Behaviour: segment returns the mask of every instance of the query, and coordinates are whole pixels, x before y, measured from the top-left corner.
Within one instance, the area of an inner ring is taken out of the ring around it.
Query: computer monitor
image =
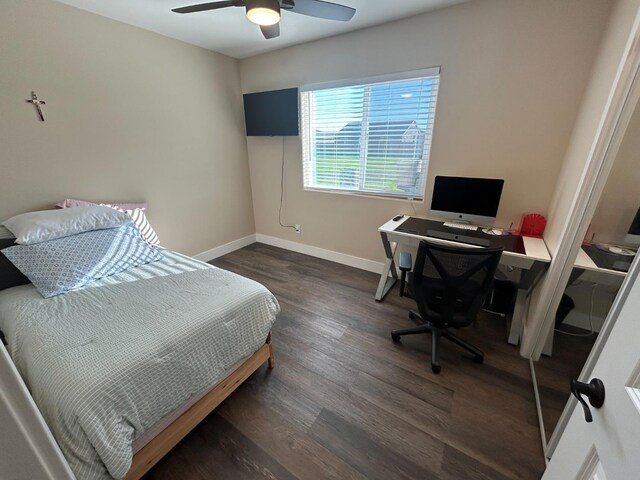
[[[631,244],[635,246],[640,246],[640,208],[636,214],[627,234],[625,238],[625,243]]]
[[[430,210],[431,215],[448,219],[454,219],[459,222],[486,225],[492,225],[496,217],[504,183],[503,179],[470,178],[464,177],[436,176],[434,186]]]

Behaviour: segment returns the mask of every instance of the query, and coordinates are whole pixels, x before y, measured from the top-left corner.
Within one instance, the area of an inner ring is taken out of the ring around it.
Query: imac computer
[[[627,234],[625,238],[625,243],[630,244],[634,246],[640,246],[640,208],[636,214]]]
[[[495,221],[504,184],[504,179],[469,178],[465,177],[436,176],[431,203],[430,214],[441,218],[453,220],[458,225],[470,224],[492,226]]]

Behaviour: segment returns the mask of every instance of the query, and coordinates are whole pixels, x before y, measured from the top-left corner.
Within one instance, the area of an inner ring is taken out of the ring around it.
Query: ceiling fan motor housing
[[[280,4],[278,0],[246,0],[246,14],[249,20],[259,25],[272,25],[279,22],[280,18]]]

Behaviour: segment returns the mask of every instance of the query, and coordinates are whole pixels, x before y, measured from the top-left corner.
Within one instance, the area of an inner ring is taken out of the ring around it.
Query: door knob
[[[583,407],[586,422],[591,423],[593,419],[590,409],[582,395],[584,395],[589,399],[589,403],[595,408],[599,408],[603,405],[605,398],[605,390],[603,382],[599,378],[594,378],[588,383],[580,382],[576,380],[571,380],[571,393],[576,397]]]

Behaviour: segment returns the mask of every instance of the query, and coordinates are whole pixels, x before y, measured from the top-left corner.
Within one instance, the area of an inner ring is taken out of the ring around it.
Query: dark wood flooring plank
[[[323,407],[309,402],[300,396],[297,388],[293,388],[279,380],[273,371],[264,366],[253,375],[238,389],[237,396],[253,396],[260,404],[271,409],[286,418],[301,431],[306,432],[314,422]],[[278,356],[278,364],[283,363],[285,359]]]
[[[514,477],[509,477],[505,476],[488,466],[449,446],[445,446],[441,476],[441,480],[508,480]]]
[[[282,311],[278,319],[278,325],[274,328],[285,329],[292,323],[305,330],[310,330],[322,335],[334,339],[340,339],[348,327],[344,322],[338,321],[334,318],[330,318],[314,314],[300,307],[294,303],[280,299],[280,303]],[[307,332],[300,332],[304,334]]]
[[[490,360],[485,357],[485,364],[477,364],[453,345],[448,345],[441,355],[442,373],[438,375],[432,374],[429,365],[430,346],[420,344],[407,346],[404,340],[399,344],[394,344],[386,338],[349,329],[340,340],[348,348],[362,351],[375,356],[379,362],[388,362],[405,369],[418,376],[423,376],[438,384],[453,390],[458,394],[473,398],[480,404],[488,407],[497,406],[507,415],[526,415],[534,408],[532,388],[530,379],[508,373],[492,366]],[[527,362],[519,357],[515,348],[513,361]]]
[[[404,479],[422,479],[426,480],[439,478],[438,474],[420,467],[405,458],[395,454],[377,442],[365,431],[328,410],[323,410],[309,432],[310,436],[340,457],[359,471],[369,479],[373,480]]]
[[[382,380],[420,399],[445,411],[450,411],[453,395],[453,390],[438,384],[425,377],[430,374],[425,370],[424,364],[419,366],[420,376],[408,371],[399,366],[378,357],[370,351],[362,351],[356,348],[346,349],[340,342],[327,338],[305,335],[295,320],[287,328],[277,331],[288,347],[297,349],[306,352],[318,351],[340,363],[356,371],[365,373]]]
[[[535,365],[536,375],[539,388],[541,405],[547,438],[551,436],[562,412],[570,396],[570,380],[578,378],[596,340],[598,335],[582,336],[578,337],[556,332],[554,338],[553,355],[549,357],[543,355]],[[587,331],[566,325],[562,325],[563,330],[569,330],[573,333],[584,335]]]
[[[232,401],[226,401],[218,408],[219,414],[249,438],[289,471],[301,479],[310,479],[317,478],[341,480],[361,480],[366,478],[303,432],[298,429],[284,417],[269,408],[262,405],[257,401],[256,397],[247,395],[234,397]]]
[[[456,333],[485,351],[485,365],[479,365],[456,346],[443,340],[442,373],[434,376],[429,367],[430,339],[428,335],[403,338],[400,344],[392,343],[389,330],[413,326],[406,312],[416,306],[411,299],[398,297],[396,286],[382,303],[372,299],[380,276],[327,261],[257,243],[217,259],[213,264],[261,282],[278,297],[282,311],[272,330],[277,366],[272,372],[262,367],[156,466],[146,478],[160,480],[175,478],[190,480],[219,479],[402,479],[491,480],[539,479],[544,466],[538,434],[528,362],[520,357],[517,348],[506,343],[505,319],[481,312],[476,327],[461,329]],[[542,388],[550,390],[557,405],[567,368],[557,369],[562,373],[554,376],[554,365],[542,366],[549,375]]]
[[[334,383],[298,365],[290,363],[287,369],[278,370],[278,376],[291,385],[297,385],[300,393],[311,401],[323,406],[344,420],[358,426],[387,448],[401,457],[405,457],[419,466],[436,472],[439,468],[443,448],[443,444],[432,435],[421,430],[410,423],[406,422],[396,415],[388,412],[367,400],[340,387]]]
[[[539,461],[543,454],[540,439],[540,430],[524,421],[514,421],[513,417],[503,415],[498,406],[492,411],[475,401],[473,397],[465,397],[456,395],[452,410],[449,437],[446,443],[463,452],[467,455],[508,477],[516,479],[540,478],[545,466]]]
[[[180,444],[151,471],[147,478],[157,480],[165,479],[198,480],[259,480],[294,480],[295,477],[219,415],[215,413],[208,417],[207,421],[201,424]]]
[[[234,468],[228,470],[229,479],[238,478],[232,475],[242,473],[251,479],[280,480],[294,480],[296,477],[262,449],[240,432],[220,415],[214,413],[212,421],[208,422],[203,430],[202,440],[204,445],[218,445],[220,450],[233,460]],[[219,478],[220,471],[219,464],[214,461],[210,461],[210,478]],[[202,449],[205,455],[210,455],[212,448]]]
[[[397,416],[425,432],[441,440],[447,437],[450,415],[445,412],[402,390],[366,373],[361,372],[351,386],[350,391],[373,403],[384,410]]]
[[[284,355],[288,360],[287,365],[291,363],[301,366],[325,379],[330,381],[347,390],[353,383],[359,371],[353,367],[351,363],[341,361],[341,359],[313,348],[305,348],[304,344],[297,342],[286,334],[282,334],[283,341],[286,341],[287,349],[278,353]]]

